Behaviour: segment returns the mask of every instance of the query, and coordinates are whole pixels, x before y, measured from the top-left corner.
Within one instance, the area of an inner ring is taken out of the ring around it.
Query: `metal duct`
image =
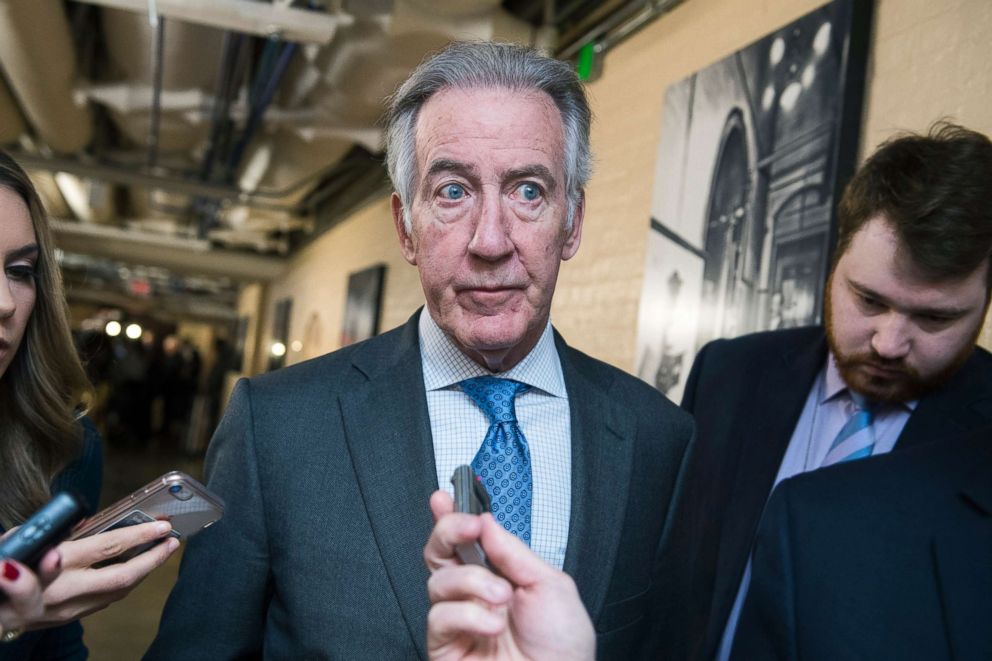
[[[169,237],[143,232],[130,231],[114,227],[53,219],[50,222],[58,247],[66,251],[109,258],[130,263],[162,267],[181,274],[195,274],[209,276],[226,276],[239,281],[268,281],[280,276],[286,267],[282,259],[252,254],[213,249],[208,241]]]
[[[61,0],[0,0],[0,63],[13,92],[28,119],[44,142],[55,151],[66,153],[79,151],[90,142],[92,131],[92,122],[88,106],[75,103],[73,92],[76,75],[74,64],[76,60],[69,27]]]
[[[166,27],[163,59],[162,112],[158,147],[164,151],[188,151],[202,143],[208,135],[209,125],[202,113],[207,106],[222,55],[223,32],[218,29],[172,20]],[[153,81],[151,54],[154,47],[155,31],[149,24],[147,14],[104,8],[101,18],[109,59],[125,75],[117,84],[94,89],[93,99],[105,104],[123,133],[137,145],[146,145],[151,114]]]
[[[2,78],[0,78],[0,145],[4,145],[16,141],[25,130],[25,126],[19,110],[8,88]]]

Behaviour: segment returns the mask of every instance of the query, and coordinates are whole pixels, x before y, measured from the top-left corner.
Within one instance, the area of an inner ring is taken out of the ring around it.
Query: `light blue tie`
[[[505,528],[529,545],[531,540],[532,479],[528,444],[517,423],[514,402],[516,395],[530,389],[527,385],[513,380],[484,376],[462,381],[460,385],[465,393],[483,410],[490,422],[486,436],[471,465],[491,496],[493,515]]]
[[[855,407],[855,411],[836,437],[822,464],[824,466],[863,458],[871,455],[875,444],[874,421],[876,405],[857,393],[848,391]]]

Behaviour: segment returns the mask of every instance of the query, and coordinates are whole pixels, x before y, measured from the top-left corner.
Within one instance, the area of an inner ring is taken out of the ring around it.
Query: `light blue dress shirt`
[[[519,426],[527,441],[531,458],[533,486],[532,529],[531,548],[544,560],[559,569],[563,567],[568,535],[571,498],[571,442],[569,402],[551,325],[549,321],[535,347],[515,366],[503,373],[493,374],[464,355],[440,328],[424,307],[419,320],[420,347],[439,487],[453,493],[450,477],[457,466],[470,463],[484,440],[490,424],[485,414],[457,385],[463,379],[487,375],[516,380],[531,386],[528,391],[517,396],[515,406]]]
[[[775,479],[773,487],[785,479],[821,467],[835,438],[854,412],[854,403],[836,365],[832,352],[809,393]],[[872,451],[873,456],[891,451],[918,402],[914,401],[884,405],[877,409],[874,419],[875,444]],[[751,561],[749,557],[717,654],[718,661],[729,659],[736,630],[749,585],[751,574]]]

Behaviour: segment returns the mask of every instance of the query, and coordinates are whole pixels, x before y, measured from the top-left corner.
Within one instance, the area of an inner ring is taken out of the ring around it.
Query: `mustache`
[[[892,359],[884,358],[872,351],[855,354],[851,354],[844,356],[834,355],[840,367],[845,368],[851,368],[859,366],[869,366],[878,368],[884,370],[901,373],[915,379],[918,375],[915,369],[906,364],[904,358]]]

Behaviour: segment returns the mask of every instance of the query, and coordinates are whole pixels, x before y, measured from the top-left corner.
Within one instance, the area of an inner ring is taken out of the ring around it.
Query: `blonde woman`
[[[57,490],[71,488],[82,494],[93,507],[99,502],[102,462],[101,440],[95,428],[79,411],[88,386],[70,334],[60,276],[45,215],[37,193],[23,170],[6,154],[0,151],[0,259],[4,260],[0,281],[0,533],[21,523]],[[168,523],[151,523],[62,544],[44,558],[36,574],[12,560],[0,562],[0,659],[84,659],[88,656],[77,619],[121,598],[179,546],[172,538],[127,562],[96,569],[92,566],[130,547],[167,536]]]

